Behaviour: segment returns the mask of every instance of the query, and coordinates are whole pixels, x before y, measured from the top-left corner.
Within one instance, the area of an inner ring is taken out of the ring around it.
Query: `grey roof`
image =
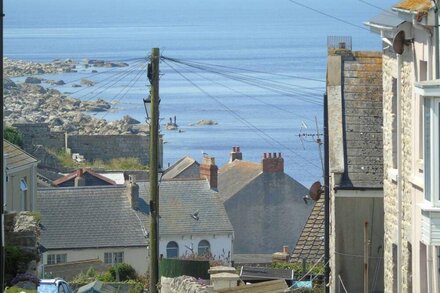
[[[7,170],[11,170],[28,165],[36,164],[38,161],[33,157],[24,151],[22,149],[6,140],[3,140],[4,145],[3,146],[3,154],[7,154],[6,160],[7,164]]]
[[[199,178],[199,163],[194,159],[188,156],[185,156],[179,160],[165,171],[162,177],[163,180],[169,179],[180,178]]]
[[[233,196],[242,189],[254,179],[259,175],[262,174],[262,169],[261,164],[257,163],[239,160],[234,160],[233,162],[225,164],[219,171],[218,177],[219,195],[224,202]]]
[[[379,188],[383,186],[383,159],[382,102],[383,91],[382,88],[382,52],[352,52],[352,56],[348,59],[344,60],[343,71],[343,125],[345,168],[342,180],[340,187],[355,188]],[[329,119],[332,119],[330,112]]]
[[[324,207],[324,197],[323,197],[314,203],[313,209],[305,225],[300,237],[297,242],[293,253],[291,257],[291,262],[302,262],[305,258],[308,263],[316,263],[320,260],[323,264],[324,246],[324,231],[325,225],[324,218],[325,214]]]
[[[147,213],[137,212],[133,210],[125,193],[125,187],[115,186],[103,187],[89,187],[47,188],[39,189],[37,195],[37,209],[42,215],[41,243],[48,249],[115,247],[145,246],[147,242],[145,235],[145,229],[149,227]]]
[[[397,12],[393,11],[390,9],[386,11],[384,11],[367,22],[365,24],[368,26],[376,28],[388,29],[392,29],[396,28],[405,21],[405,20],[399,17]]]
[[[161,235],[178,235],[202,233],[229,232],[233,233],[233,229],[222,203],[215,192],[211,190],[207,181],[203,179],[195,180],[180,180],[162,181],[159,186],[160,202],[160,220],[159,227]],[[140,196],[147,202],[149,202],[149,182],[138,182],[140,189]],[[198,212],[198,220],[194,219],[191,215]]]
[[[138,182],[140,195],[137,212],[132,209],[124,186],[44,188],[38,190],[37,199],[37,210],[41,212],[42,220],[41,243],[48,249],[58,249],[104,247],[116,247],[145,246],[148,242],[144,236],[149,229],[149,221],[148,217],[149,207],[149,182]],[[233,229],[222,204],[214,192],[210,190],[207,180],[200,180],[162,181],[160,185],[160,234],[184,235],[202,233],[228,232],[233,234]],[[198,220],[194,219],[191,215],[197,212]]]

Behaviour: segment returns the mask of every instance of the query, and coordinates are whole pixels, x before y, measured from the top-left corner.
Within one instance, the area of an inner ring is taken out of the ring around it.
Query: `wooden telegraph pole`
[[[158,165],[159,123],[159,67],[160,53],[158,48],[152,48],[151,61],[148,67],[148,74],[151,84],[150,96],[151,102],[150,136],[149,151],[149,171],[150,193],[150,244],[149,242],[150,250],[150,293],[158,293],[159,272],[158,232],[159,210],[159,206]]]

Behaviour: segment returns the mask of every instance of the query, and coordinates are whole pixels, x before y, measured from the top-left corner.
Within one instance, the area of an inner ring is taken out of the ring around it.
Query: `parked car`
[[[60,278],[55,278],[57,279],[41,279],[40,282],[39,286],[37,288],[37,292],[40,293],[73,293],[73,291],[67,282]]]

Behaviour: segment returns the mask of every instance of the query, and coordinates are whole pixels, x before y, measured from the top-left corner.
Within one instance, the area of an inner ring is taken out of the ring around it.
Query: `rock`
[[[62,80],[46,80],[46,83],[53,85],[63,85],[66,83]]]
[[[83,87],[79,84],[73,84],[72,87],[76,88],[81,87]]]
[[[25,79],[25,83],[30,84],[41,84],[42,80],[41,78],[33,77],[28,77]]]
[[[11,79],[7,78],[3,78],[3,85],[4,89],[7,89],[16,88],[17,86]]]
[[[99,71],[95,70],[90,71],[93,73],[99,73],[97,72]]]
[[[218,123],[213,120],[208,120],[202,119],[204,120],[200,120],[196,123],[191,125],[195,125],[206,126],[217,125]]]
[[[81,79],[80,83],[83,85],[90,86],[94,86],[96,83],[97,82],[85,79]]]
[[[122,121],[126,124],[140,124],[140,121],[137,120],[133,118],[128,115],[126,115],[120,120]]]

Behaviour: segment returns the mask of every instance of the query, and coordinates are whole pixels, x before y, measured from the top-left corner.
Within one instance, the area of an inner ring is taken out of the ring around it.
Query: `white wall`
[[[99,259],[104,263],[104,253],[109,252],[124,252],[124,262],[131,265],[136,271],[136,272],[141,275],[146,273],[149,264],[147,247],[137,247],[133,248],[110,248],[88,249],[61,250],[51,250],[43,254],[43,263],[47,265],[47,254],[67,254],[67,262],[73,262],[77,261],[95,259]]]
[[[217,259],[223,260],[228,257],[229,252],[231,260],[233,251],[232,252],[233,235],[231,231],[230,233],[214,234],[197,235],[183,236],[184,235],[176,236],[161,236],[159,243],[159,254],[163,254],[164,257],[166,257],[166,247],[169,241],[173,241],[177,243],[179,247],[179,256],[183,256],[191,254],[191,250],[186,247],[192,247],[196,255],[198,250],[198,245],[201,240],[207,240],[210,244],[211,252],[213,256]]]

